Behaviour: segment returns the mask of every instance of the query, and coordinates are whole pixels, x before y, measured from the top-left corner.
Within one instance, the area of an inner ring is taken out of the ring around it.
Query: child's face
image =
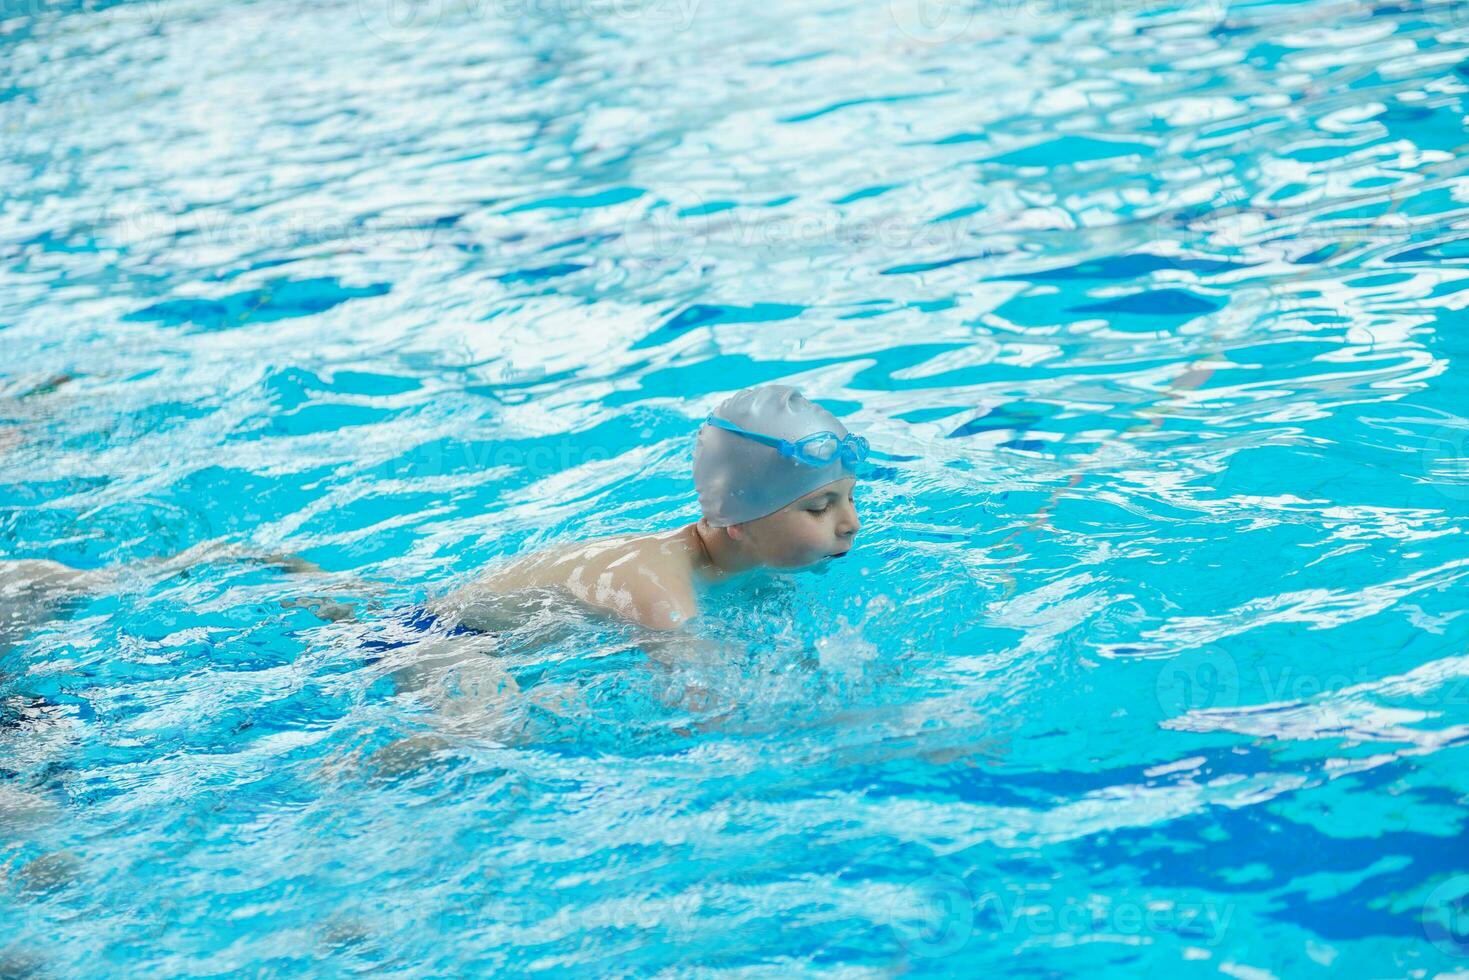
[[[861,524],[855,510],[854,495],[855,479],[845,478],[826,485],[798,499],[775,513],[741,526],[748,546],[764,564],[775,567],[792,568],[809,566],[850,549]]]

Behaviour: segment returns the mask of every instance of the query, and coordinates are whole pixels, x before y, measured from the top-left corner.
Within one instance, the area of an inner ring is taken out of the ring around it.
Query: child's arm
[[[0,597],[11,599],[16,607],[28,607],[36,614],[26,619],[49,618],[46,614],[64,600],[99,594],[118,588],[140,573],[166,575],[182,574],[202,564],[230,560],[272,566],[289,574],[321,576],[330,580],[320,589],[327,595],[315,595],[283,600],[283,606],[306,606],[327,620],[350,618],[353,610],[336,599],[348,596],[374,598],[382,592],[382,586],[351,576],[340,576],[298,556],[275,552],[263,552],[219,538],[197,544],[171,556],[143,558],[129,563],[82,570],[51,560],[33,559],[0,561]]]

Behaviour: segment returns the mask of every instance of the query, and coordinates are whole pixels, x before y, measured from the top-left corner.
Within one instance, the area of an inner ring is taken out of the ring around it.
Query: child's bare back
[[[555,547],[525,557],[490,572],[439,599],[429,606],[436,616],[448,615],[469,628],[484,630],[499,629],[518,620],[528,597],[557,593],[592,608],[659,630],[673,629],[697,615],[693,580],[706,561],[692,524],[679,529],[651,534],[614,536]]]

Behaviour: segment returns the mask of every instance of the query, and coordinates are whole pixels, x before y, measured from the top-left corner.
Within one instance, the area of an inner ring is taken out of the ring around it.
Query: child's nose
[[[852,537],[861,529],[861,521],[857,514],[854,506],[847,504],[844,519],[839,528],[839,532],[845,536]]]

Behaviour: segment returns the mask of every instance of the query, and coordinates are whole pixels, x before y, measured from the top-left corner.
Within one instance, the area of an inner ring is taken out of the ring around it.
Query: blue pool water
[[[1469,969],[1469,547],[1469,264],[1469,6],[1462,1],[857,3],[168,0],[4,3],[0,26],[0,554],[122,572],[0,654],[0,975],[611,974],[1431,976]],[[399,689],[367,654],[395,641],[395,614],[499,559],[568,538],[676,525],[696,515],[689,470],[694,422],[734,389],[772,380],[799,385],[887,455],[857,494],[865,527],[852,554],[818,575],[756,576],[709,596],[696,631],[720,656],[652,656],[634,631],[574,620],[509,631],[483,660],[515,687],[458,700],[465,722],[432,752],[394,754],[427,727],[425,698]],[[251,550],[296,553],[327,570],[299,575],[243,560],[148,562],[221,537]],[[312,613],[327,584],[356,620]],[[11,591],[0,619],[31,615]]]

